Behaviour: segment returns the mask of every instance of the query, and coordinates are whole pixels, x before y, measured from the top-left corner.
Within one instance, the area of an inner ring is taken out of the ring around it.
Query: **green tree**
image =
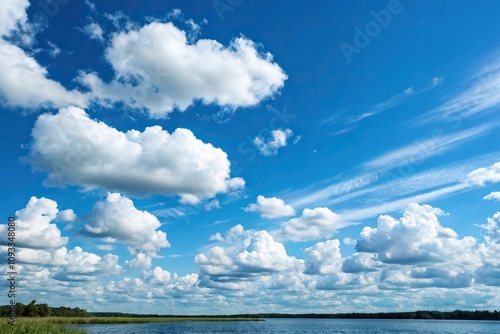
[[[22,304],[24,303],[17,302],[16,305],[16,314],[19,316],[23,315],[23,313],[25,309],[26,305]]]
[[[51,310],[47,303],[43,303],[45,304],[39,304],[38,307],[38,311],[40,316],[43,317],[50,316],[51,312]]]
[[[31,317],[35,317],[39,315],[38,305],[35,305],[36,301],[37,300],[34,300],[30,302],[25,308],[22,315],[25,316]]]

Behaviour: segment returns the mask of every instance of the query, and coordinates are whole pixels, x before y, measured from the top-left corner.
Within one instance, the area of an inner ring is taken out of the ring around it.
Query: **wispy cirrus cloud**
[[[431,122],[449,119],[458,120],[470,117],[476,114],[487,111],[500,105],[500,63],[497,56],[492,59],[472,76],[466,80],[467,87],[459,92],[437,107],[417,118],[414,122],[415,126]]]
[[[489,133],[494,128],[499,125],[495,123],[478,126],[448,135],[437,136],[410,144],[394,150],[377,157],[363,164],[366,169],[393,168],[423,160],[434,156],[442,154],[457,147],[458,145]]]
[[[361,121],[364,119],[377,115],[401,104],[412,96],[424,93],[440,85],[444,78],[442,77],[434,77],[428,85],[420,89],[416,89],[411,86],[385,100],[370,107],[364,112],[360,114],[339,117],[343,114],[347,114],[348,110],[344,110],[340,113],[321,122],[321,124],[336,122],[345,127],[346,128],[336,131],[333,135],[341,134],[353,130],[352,125]]]

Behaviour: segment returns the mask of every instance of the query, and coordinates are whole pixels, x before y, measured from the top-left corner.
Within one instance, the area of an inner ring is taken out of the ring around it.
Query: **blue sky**
[[[500,52],[494,37],[499,34],[498,2],[425,4],[414,1],[347,1],[282,4],[262,1],[226,0],[191,3],[184,1],[69,1],[35,2],[10,0],[0,3],[0,126],[3,186],[0,192],[2,213],[17,216],[18,301],[27,302],[33,299],[55,305],[137,313],[202,314],[269,312],[363,312],[426,309],[493,309],[499,305],[500,197],[500,118]]]

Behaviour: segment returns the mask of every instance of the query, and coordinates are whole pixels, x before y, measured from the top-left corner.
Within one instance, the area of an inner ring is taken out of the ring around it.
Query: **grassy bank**
[[[0,333],[5,334],[68,334],[84,334],[84,331],[65,328],[64,325],[73,324],[108,324],[131,323],[175,322],[198,321],[242,321],[261,320],[263,319],[251,318],[209,317],[159,317],[151,318],[129,317],[46,317],[40,318],[18,317],[16,320],[16,325],[12,326],[8,324],[8,319],[3,317],[0,321]]]
[[[5,334],[73,334],[84,334],[87,332],[78,330],[65,328],[65,327],[59,324],[50,321],[50,318],[32,318],[20,317],[16,319],[16,325],[14,326],[8,324],[8,318],[1,318],[0,323],[0,333]]]

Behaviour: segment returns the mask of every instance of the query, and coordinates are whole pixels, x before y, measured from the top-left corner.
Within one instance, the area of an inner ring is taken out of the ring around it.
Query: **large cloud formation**
[[[302,261],[288,255],[283,244],[278,242],[265,230],[260,231],[246,230],[239,224],[227,231],[224,238],[219,235],[220,244],[212,247],[207,251],[196,255],[195,262],[200,266],[202,275],[210,282],[205,284],[214,285],[221,284],[227,287],[232,286],[238,286],[241,280],[245,281],[249,279],[254,280],[263,275],[292,270],[293,271],[302,267]],[[232,283],[227,286],[226,283]]]
[[[69,250],[65,247],[69,241],[69,237],[63,237],[61,231],[54,222],[69,219],[75,220],[75,215],[71,209],[59,211],[57,203],[53,200],[46,198],[31,197],[25,208],[16,211],[16,267],[27,281],[32,273],[37,280],[51,278],[61,281],[90,281],[95,280],[97,276],[119,273],[122,269],[118,264],[118,256],[111,254],[100,256],[84,251],[79,246]],[[0,232],[3,236],[7,234],[7,225],[1,224]],[[1,246],[0,255],[8,248]]]
[[[178,194],[187,198],[192,202],[199,198],[207,198],[245,186],[242,178],[230,178],[230,163],[225,152],[196,138],[190,130],[180,128],[171,133],[164,130],[159,126],[148,127],[144,131],[130,130],[124,133],[101,122],[90,119],[84,110],[74,107],[59,109],[58,114],[44,114],[39,116],[32,131],[33,140],[28,160],[34,169],[48,173],[45,184],[51,186],[75,185],[90,189],[100,188],[137,196],[152,194],[173,195]]]
[[[437,216],[444,214],[442,210],[426,205],[419,205],[414,203],[409,205],[400,219],[395,219],[391,216],[383,215],[378,218],[376,228],[366,227],[361,231],[361,236],[356,245],[357,252],[365,252],[376,253],[379,260],[385,263],[410,264],[433,262],[441,262],[444,258],[448,260],[462,256],[462,260],[467,259],[468,255],[472,254],[476,241],[474,237],[466,237],[459,239],[457,233],[451,229],[441,226]]]
[[[153,22],[137,30],[132,30],[115,34],[106,53],[106,58],[115,70],[115,78],[107,84],[95,73],[82,74],[80,81],[91,89],[95,99],[104,103],[123,102],[132,108],[147,109],[151,116],[157,118],[164,117],[174,109],[183,111],[198,100],[206,104],[212,104],[233,108],[257,105],[261,100],[273,96],[283,86],[287,76],[278,64],[274,63],[271,53],[260,54],[252,40],[242,37],[234,39],[229,46],[225,47],[215,40],[202,39],[190,44],[185,32],[170,23]]]

